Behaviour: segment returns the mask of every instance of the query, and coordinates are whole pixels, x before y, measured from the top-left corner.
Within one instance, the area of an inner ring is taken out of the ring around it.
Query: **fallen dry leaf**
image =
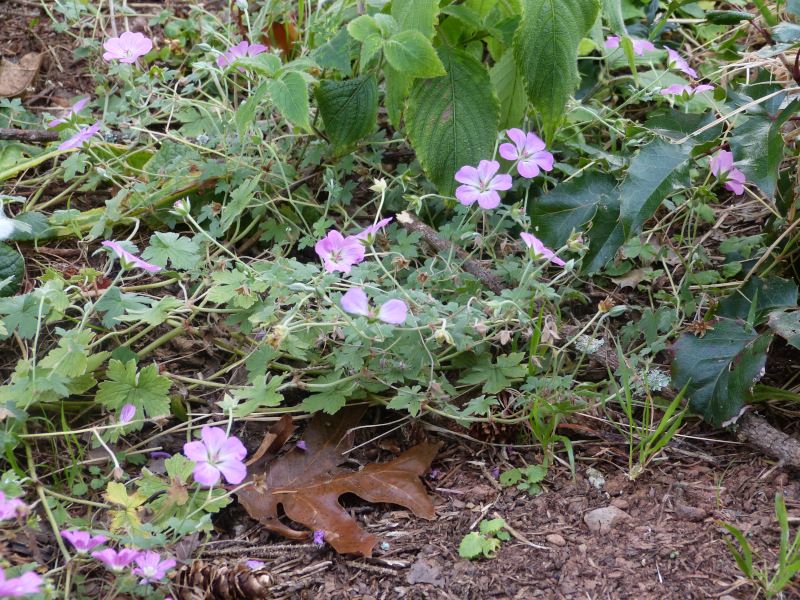
[[[419,444],[389,463],[369,464],[357,473],[339,467],[353,443],[352,428],[356,426],[364,411],[362,407],[344,409],[332,416],[319,413],[313,418],[304,435],[307,450],[293,448],[278,458],[267,462],[275,444],[249,472],[255,478],[262,478],[266,489],[244,488],[238,492],[239,500],[250,515],[271,530],[293,539],[309,539],[311,532],[294,530],[278,520],[280,504],[288,517],[314,531],[325,530],[325,540],[341,553],[370,556],[379,539],[362,530],[337,501],[342,494],[352,493],[370,502],[384,502],[402,505],[411,510],[416,516],[428,519],[435,518],[434,508],[420,479],[428,471],[439,445],[427,443]],[[280,422],[269,431],[277,437],[286,424]]]
[[[19,62],[15,63],[4,59],[0,67],[0,97],[11,98],[24,95],[26,91],[32,86],[42,62],[43,55],[38,53],[28,53],[21,57]]]

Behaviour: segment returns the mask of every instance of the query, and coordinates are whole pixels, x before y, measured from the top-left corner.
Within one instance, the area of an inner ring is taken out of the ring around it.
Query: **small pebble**
[[[554,533],[546,535],[546,540],[551,544],[557,546],[562,547],[566,545],[566,540],[559,534]]]

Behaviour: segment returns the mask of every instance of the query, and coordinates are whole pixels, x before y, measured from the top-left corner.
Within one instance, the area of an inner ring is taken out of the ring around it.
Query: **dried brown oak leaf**
[[[420,479],[429,469],[440,445],[428,443],[419,444],[389,463],[369,464],[357,473],[339,467],[353,444],[352,428],[356,426],[365,408],[344,408],[333,416],[319,413],[313,418],[304,435],[306,451],[296,447],[275,459],[279,446],[274,442],[249,470],[260,488],[247,487],[238,491],[238,498],[249,514],[269,529],[290,538],[307,540],[311,534],[307,531],[298,531],[281,523],[278,518],[280,504],[288,517],[314,531],[325,530],[324,539],[340,553],[370,556],[379,539],[362,530],[337,501],[342,494],[352,493],[370,502],[386,502],[405,506],[417,516],[428,519],[436,518],[434,508]],[[281,432],[292,426],[288,414],[266,434],[277,441],[284,437]]]

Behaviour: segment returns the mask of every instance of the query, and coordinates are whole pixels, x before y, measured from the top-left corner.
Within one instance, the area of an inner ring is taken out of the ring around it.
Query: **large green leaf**
[[[548,247],[559,248],[566,243],[573,230],[580,232],[594,216],[600,203],[616,202],[619,195],[616,179],[611,175],[600,172],[588,172],[578,178],[567,181],[558,185],[550,192],[533,202],[530,209],[531,221],[536,230],[538,236]]]
[[[525,80],[529,98],[535,107],[541,112],[547,142],[551,141],[565,111],[565,104],[580,82],[577,63],[578,49],[581,41],[595,22],[599,8],[599,0],[524,0],[523,5],[523,18],[513,40],[514,55],[517,65]]]
[[[4,297],[13,295],[17,293],[24,277],[24,260],[21,254],[7,244],[0,244],[0,283],[6,283],[0,290],[0,297]]]
[[[414,78],[405,75],[397,71],[389,64],[384,64],[383,69],[385,80],[385,92],[384,101],[388,116],[390,122],[395,129],[399,129],[406,102]]]
[[[262,83],[253,93],[251,96],[241,103],[237,109],[234,117],[238,134],[241,138],[255,118],[256,113],[262,100],[268,94],[268,88],[266,83]]]
[[[396,20],[401,31],[410,30],[416,30],[423,34],[428,39],[432,38],[434,33],[434,27],[438,21],[438,8],[439,4],[438,0],[393,0],[391,4],[391,14]]]
[[[780,309],[774,311],[769,314],[768,324],[769,328],[782,337],[790,344],[796,348],[800,348],[800,310],[789,311]]]
[[[522,76],[520,75],[515,63],[512,52],[506,52],[490,70],[490,78],[500,101],[500,119],[499,128],[502,129],[519,127],[524,116],[527,103]]]
[[[437,52],[447,72],[446,76],[417,81],[411,91],[406,116],[408,136],[426,174],[443,195],[452,195],[455,188],[454,174],[464,165],[477,165],[480,160],[489,158],[493,150],[499,122],[499,102],[493,92],[489,75],[481,63],[465,52],[446,46],[441,46]]]
[[[392,36],[384,46],[384,53],[388,62],[398,71],[408,76],[426,78],[441,76],[446,74],[444,68],[431,43],[423,34],[415,30],[407,30]]]
[[[783,126],[800,108],[800,100],[795,100],[776,116],[763,111],[748,117],[747,121],[734,129],[732,134],[728,139],[738,168],[745,174],[747,181],[753,182],[770,198],[774,197],[779,167],[784,155],[785,144],[781,132]]]
[[[764,280],[758,277],[752,277],[734,293],[720,301],[716,314],[721,317],[747,319],[752,309],[752,304],[754,300],[756,305],[754,311],[754,324],[758,325],[762,322],[768,312],[778,307],[796,307],[798,297],[798,288],[796,283],[790,280],[774,277]]]
[[[597,271],[606,265],[616,254],[626,240],[622,223],[619,217],[620,210],[619,199],[609,194],[598,205],[589,230],[589,247],[583,259],[581,273],[589,273]]]
[[[276,107],[284,117],[293,123],[310,132],[308,91],[306,82],[298,72],[290,71],[283,73],[277,80],[268,80],[267,84],[271,98]]]
[[[627,30],[625,26],[622,8],[622,4],[621,0],[602,0],[602,12],[612,32],[619,36],[627,36]]]
[[[323,80],[314,93],[324,125],[335,155],[345,154],[359,141],[371,133],[376,123],[378,107],[378,90],[375,78],[371,73],[354,79],[339,81]]]
[[[689,170],[691,143],[686,143],[682,145],[672,144],[659,137],[640,149],[639,154],[632,159],[625,180],[621,186],[620,215],[626,237],[629,237],[652,216],[666,197],[674,191],[690,187]]]
[[[728,319],[721,319],[713,323],[713,329],[709,329],[702,338],[686,332],[669,350],[672,355],[673,383],[678,390],[688,385],[686,394],[689,399],[689,409],[700,415],[713,426],[719,426],[736,415],[745,403],[745,395],[762,375],[766,360],[766,350],[773,337],[771,333],[761,334],[745,328],[742,322]]]

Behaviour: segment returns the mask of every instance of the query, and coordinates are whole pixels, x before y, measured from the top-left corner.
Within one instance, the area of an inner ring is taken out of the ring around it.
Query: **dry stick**
[[[749,444],[766,455],[779,458],[778,467],[782,467],[787,464],[800,469],[800,441],[779,431],[765,420],[749,411],[744,411],[736,423],[736,437],[741,441]],[[450,241],[439,236],[437,232],[407,211],[397,215],[397,220],[407,231],[420,233],[424,241],[440,252],[449,252],[452,246]],[[468,259],[463,264],[464,270],[478,278],[486,287],[498,294],[503,290],[511,287],[503,282],[495,275],[482,267],[474,260]],[[604,341],[598,348],[587,348],[586,354],[597,363],[613,372],[620,368],[616,351]],[[579,332],[578,328],[568,327],[563,330],[566,334],[562,339],[570,339]],[[676,393],[672,390],[661,390],[660,394],[667,399],[674,399]],[[461,248],[455,248],[455,255],[463,259],[467,255]]]

